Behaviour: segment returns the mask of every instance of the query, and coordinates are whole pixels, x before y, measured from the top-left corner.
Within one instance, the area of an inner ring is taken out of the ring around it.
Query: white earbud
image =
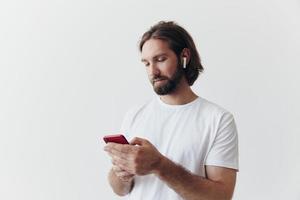
[[[186,66],[186,57],[183,57],[183,67],[185,70]]]

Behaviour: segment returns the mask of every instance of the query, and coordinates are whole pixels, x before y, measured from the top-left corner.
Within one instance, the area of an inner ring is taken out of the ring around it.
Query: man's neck
[[[170,94],[165,95],[161,95],[159,96],[162,101],[167,104],[172,105],[181,105],[189,103],[196,99],[198,97],[192,90],[185,80],[182,80],[178,87],[175,91]]]

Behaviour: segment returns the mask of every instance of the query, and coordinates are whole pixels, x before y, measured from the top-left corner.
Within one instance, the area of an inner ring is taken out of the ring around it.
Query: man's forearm
[[[132,180],[127,182],[128,181],[123,181],[117,176],[115,174],[112,169],[111,169],[108,176],[109,182],[114,192],[120,196],[123,196],[127,194],[128,194],[131,190],[133,186],[134,182],[133,178]]]
[[[205,178],[191,173],[181,166],[176,164],[170,160],[168,158],[164,157],[161,162],[155,174],[171,188],[186,200],[227,200],[231,199],[232,194],[229,194],[226,190],[225,186],[221,183],[207,179]]]

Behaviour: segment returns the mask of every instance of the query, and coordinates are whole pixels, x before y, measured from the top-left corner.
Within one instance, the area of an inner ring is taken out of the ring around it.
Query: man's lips
[[[153,82],[159,82],[167,79],[154,79]]]
[[[161,82],[167,79],[154,79],[153,82],[154,83],[152,84]]]

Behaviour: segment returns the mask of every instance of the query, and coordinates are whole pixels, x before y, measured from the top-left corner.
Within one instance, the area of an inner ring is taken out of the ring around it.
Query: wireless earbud
[[[185,70],[186,66],[186,57],[183,57],[183,67]]]

